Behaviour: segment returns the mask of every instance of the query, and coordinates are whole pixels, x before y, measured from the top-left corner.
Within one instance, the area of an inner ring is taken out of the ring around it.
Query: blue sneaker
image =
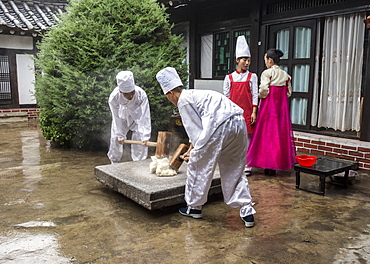
[[[246,227],[249,228],[253,227],[254,225],[254,217],[253,215],[249,215],[242,218],[242,219],[245,224]]]
[[[201,210],[193,209],[188,210],[188,207],[184,207],[179,209],[179,213],[185,216],[189,216],[197,219],[202,218],[202,212]]]

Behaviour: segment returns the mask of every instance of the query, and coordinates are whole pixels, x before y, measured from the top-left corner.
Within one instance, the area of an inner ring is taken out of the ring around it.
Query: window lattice
[[[291,11],[308,8],[317,7],[328,5],[335,4],[347,1],[349,0],[324,0],[306,1],[288,0],[286,1],[279,2],[275,3],[272,3],[267,5],[267,14],[273,14]]]
[[[224,33],[219,33],[215,34],[215,76],[224,76],[229,73],[230,57],[230,33],[228,32],[222,32]]]
[[[0,56],[0,102],[2,102],[5,100],[7,101],[11,99],[11,89],[10,80],[9,61],[8,56]]]

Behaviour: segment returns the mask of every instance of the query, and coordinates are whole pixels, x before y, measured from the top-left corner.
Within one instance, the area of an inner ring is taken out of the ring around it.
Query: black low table
[[[318,194],[325,195],[325,180],[327,176],[331,176],[338,173],[345,172],[343,183],[344,187],[347,187],[347,183],[349,171],[355,164],[350,162],[346,162],[340,161],[324,158],[318,158],[315,164],[309,167],[305,166],[301,166],[300,164],[293,164],[294,169],[296,173],[296,188],[302,190]],[[301,188],[300,187],[300,173],[302,172],[304,173],[316,175],[320,177],[320,192],[317,192]]]

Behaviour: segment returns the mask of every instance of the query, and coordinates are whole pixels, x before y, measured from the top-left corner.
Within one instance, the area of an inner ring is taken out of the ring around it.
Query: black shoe
[[[185,216],[189,216],[197,219],[202,218],[202,212],[201,210],[193,209],[188,210],[188,207],[184,207],[179,209],[179,213]]]
[[[265,170],[265,175],[272,176],[276,175],[276,170],[266,169]]]
[[[253,227],[254,225],[254,217],[253,215],[249,215],[242,218],[242,219],[245,224],[246,227],[249,228]]]

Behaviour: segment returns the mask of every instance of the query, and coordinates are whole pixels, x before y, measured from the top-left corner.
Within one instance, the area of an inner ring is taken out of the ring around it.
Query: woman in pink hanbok
[[[291,80],[290,76],[278,66],[280,59],[283,55],[282,51],[275,49],[269,49],[264,56],[265,64],[267,68],[261,75],[261,82],[259,88],[259,97],[261,100],[258,112],[258,121],[255,128],[254,137],[249,147],[247,157],[248,165],[252,167],[264,168],[267,175],[274,175],[276,170],[282,170],[291,169],[296,160],[296,153],[290,116],[288,98],[292,94]]]

